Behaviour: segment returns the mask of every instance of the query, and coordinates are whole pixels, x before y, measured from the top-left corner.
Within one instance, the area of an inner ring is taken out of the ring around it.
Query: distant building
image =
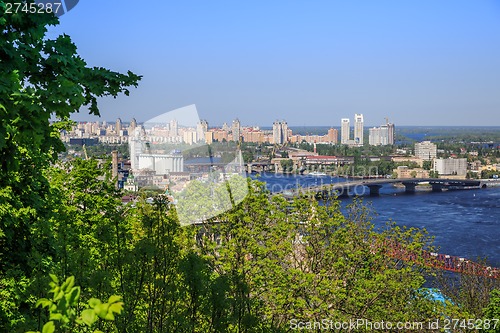
[[[280,144],[280,145],[285,143],[288,142],[288,134],[289,134],[287,122],[283,120],[284,121],[275,121],[273,124],[273,140],[274,144]]]
[[[338,130],[333,128],[329,128],[327,136],[328,136],[328,141],[333,144],[337,144],[338,142]]]
[[[467,158],[458,158],[456,159],[452,158],[444,159],[434,159],[434,171],[437,171],[441,175],[466,175],[467,171]]]
[[[134,133],[135,129],[137,126],[137,122],[135,118],[132,118],[131,122],[130,123],[129,130],[128,132],[132,134]]]
[[[391,161],[395,162],[396,163],[400,163],[404,162],[411,163],[411,162],[416,163],[419,167],[423,167],[423,160],[419,158],[415,157],[405,156],[393,156],[392,158],[391,156]]]
[[[350,121],[348,118],[345,118],[341,119],[341,143],[343,144],[347,144],[350,139]]]
[[[170,136],[174,137],[178,136],[178,123],[176,119],[172,119],[169,124]]]
[[[235,119],[232,124],[232,133],[233,141],[239,141],[241,136],[241,125],[239,119]]]
[[[70,138],[69,140],[69,144],[74,145],[79,145],[84,146],[82,145],[91,146],[98,144],[99,142],[100,141],[96,138]]]
[[[378,127],[374,127],[369,129],[369,144],[375,146],[388,145],[388,130],[387,126],[382,126]]]
[[[188,130],[184,130],[182,134],[183,134],[183,142],[190,145],[194,144],[199,141],[198,140],[197,131],[196,131],[193,129],[186,129]]]
[[[156,175],[163,175],[168,174],[171,172],[183,172],[183,163],[184,163],[182,154],[143,154],[138,155],[139,165],[139,170],[143,169],[147,169],[155,171]]]
[[[120,118],[119,117],[116,121],[115,128],[115,133],[119,135],[122,130],[122,122]]]
[[[355,114],[354,134],[354,138],[355,144],[361,146],[363,145],[364,125],[363,114]]]
[[[420,169],[422,168],[409,169],[408,166],[398,166],[397,168],[392,171],[397,174],[397,178],[405,179],[410,178],[429,178],[429,172],[428,170]]]
[[[197,142],[206,142],[206,138],[205,133],[209,132],[208,131],[208,122],[205,120],[201,120],[201,121],[197,123],[196,134],[197,138]]]
[[[205,134],[205,142],[208,144],[212,144],[214,140],[214,132],[210,131],[207,131]]]
[[[392,123],[387,123],[388,133],[388,145],[394,145],[395,141],[395,125]]]
[[[139,156],[142,152],[142,142],[141,137],[142,133],[141,128],[138,127],[137,126],[131,136],[129,136],[129,145],[130,155],[131,169],[136,170],[139,168]]]
[[[437,154],[437,148],[436,144],[432,143],[429,141],[424,141],[420,143],[415,143],[415,157],[419,158],[423,160],[432,160],[436,158]]]
[[[393,145],[394,143],[395,128],[393,124],[387,122],[386,124],[379,127],[374,127],[369,130],[369,144],[377,146],[382,145]]]
[[[228,140],[228,132],[224,130],[217,130],[213,131],[213,140],[219,142],[229,141]]]

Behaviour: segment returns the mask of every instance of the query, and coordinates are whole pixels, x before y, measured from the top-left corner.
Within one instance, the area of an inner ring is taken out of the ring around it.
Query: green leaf
[[[95,313],[94,310],[90,309],[85,309],[81,314],[81,319],[86,325],[90,326],[97,321],[97,317]]]
[[[112,313],[116,313],[120,314],[123,310],[123,307],[124,303],[122,302],[118,302],[110,305],[108,311]]]
[[[54,322],[50,321],[44,325],[42,329],[42,333],[54,333],[55,331],[55,326]]]
[[[109,297],[108,302],[110,304],[115,303],[119,301],[121,301],[122,297],[121,296],[113,295]]]
[[[69,291],[74,285],[74,276],[69,276],[71,277],[68,277],[61,287],[64,291]]]
[[[91,308],[95,308],[96,306],[101,304],[102,303],[99,299],[95,298],[91,298],[88,302],[88,303]]]
[[[52,320],[60,321],[63,317],[63,315],[59,313],[51,313],[49,319]]]
[[[113,321],[115,318],[113,313],[112,312],[108,312],[104,317],[102,317],[103,319]]]
[[[77,287],[73,287],[70,292],[67,296],[67,300],[69,305],[73,306],[77,305],[80,295],[80,288],[78,285]]]
[[[52,303],[51,301],[45,298],[41,298],[43,299],[39,299],[36,304],[36,307],[39,307],[41,305],[42,308],[47,307],[49,307]]]
[[[108,313],[109,304],[105,303],[104,304],[100,304],[96,305],[94,309],[96,314],[100,317],[104,319]]]
[[[49,274],[50,277],[55,284],[59,284],[59,281],[56,275],[52,274]]]

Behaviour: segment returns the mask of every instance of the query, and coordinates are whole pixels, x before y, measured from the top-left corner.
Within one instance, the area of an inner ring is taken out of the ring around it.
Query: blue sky
[[[144,76],[138,89],[132,91],[131,96],[101,100],[101,120],[114,120],[119,116],[125,122],[134,117],[141,122],[165,112],[195,103],[201,117],[207,119],[210,125],[218,125],[238,117],[244,125],[269,126],[276,119],[286,119],[291,126],[339,126],[342,117],[353,118],[354,113],[364,113],[366,126],[380,125],[386,116],[397,125],[500,125],[500,0],[428,0],[386,1],[382,0],[274,1],[155,1],[81,0],[74,9],[61,17],[61,25],[50,29],[49,38],[65,32],[73,38],[82,57],[92,66],[102,66],[118,71],[131,70]],[[97,120],[82,109],[74,120]]]

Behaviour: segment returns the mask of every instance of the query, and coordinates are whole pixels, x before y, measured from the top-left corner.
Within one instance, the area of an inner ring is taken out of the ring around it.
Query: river
[[[373,217],[373,222],[377,228],[383,228],[386,222],[391,220],[402,226],[425,228],[431,236],[435,236],[434,245],[439,248],[439,252],[475,260],[479,258],[487,258],[487,263],[492,266],[500,267],[500,187],[474,190],[444,191],[439,193],[426,191],[418,191],[413,194],[404,193],[404,188],[397,188],[390,185],[384,185],[378,197],[363,196],[365,203],[370,206],[376,213]],[[288,175],[268,173],[263,173],[258,179],[266,182],[269,189],[274,192],[299,185],[305,187],[312,185],[333,183],[346,180],[342,178],[324,176],[318,177],[298,175]],[[352,202],[352,198],[343,198],[342,207]]]

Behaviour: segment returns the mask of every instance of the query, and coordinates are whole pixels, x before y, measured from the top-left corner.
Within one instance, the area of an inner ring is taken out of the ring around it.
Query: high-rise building
[[[129,142],[130,156],[131,166],[132,170],[136,170],[139,169],[139,156],[142,152],[142,145],[143,141],[141,128],[137,127],[134,130],[129,137]]]
[[[363,115],[361,114],[355,114],[354,134],[354,141],[356,145],[362,146],[363,144],[363,140],[364,124]]]
[[[197,124],[197,128],[196,132],[197,136],[197,140],[198,142],[202,141],[206,141],[205,133],[209,132],[208,131],[208,123],[206,120],[202,120],[198,123]]]
[[[274,144],[283,144],[287,142],[288,140],[289,132],[287,122],[283,120],[284,121],[278,121],[278,120],[273,123],[273,140]]]
[[[394,145],[395,141],[395,125],[392,123],[387,122],[388,134],[388,145]]]
[[[232,125],[232,133],[233,141],[239,142],[241,135],[241,125],[239,119],[234,119]]]
[[[122,130],[122,122],[120,118],[119,117],[116,121],[115,128],[115,133],[119,135],[121,130]]]
[[[172,119],[169,124],[170,130],[170,137],[174,137],[178,136],[178,123],[176,119]]]
[[[388,130],[387,126],[383,125],[379,127],[374,127],[369,129],[369,144],[377,146],[382,145],[387,145],[388,139]]]
[[[423,160],[432,160],[436,158],[437,154],[437,148],[436,144],[432,143],[429,141],[424,141],[420,143],[415,143],[415,156]]]
[[[341,119],[341,143],[343,144],[347,144],[350,138],[350,121],[348,118],[345,118]]]
[[[132,118],[131,122],[130,123],[129,133],[131,133],[133,135],[134,132],[136,127],[137,127],[137,122],[135,118]]]
[[[395,129],[394,124],[390,123],[387,120],[386,124],[382,125],[379,127],[374,127],[369,129],[369,145],[390,145],[394,144],[394,137]]]

